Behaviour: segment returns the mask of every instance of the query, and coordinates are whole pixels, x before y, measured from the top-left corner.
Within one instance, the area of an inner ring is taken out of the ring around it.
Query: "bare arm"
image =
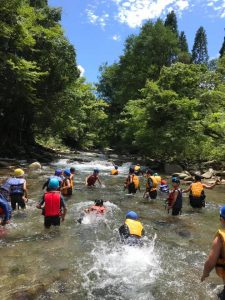
[[[186,190],[182,190],[182,193],[187,193],[191,191],[191,184]]]
[[[217,184],[219,180],[216,180],[214,184],[210,185],[203,184],[203,187],[207,189],[213,189]]]
[[[201,281],[203,281],[208,277],[210,273],[213,269],[215,266],[220,255],[221,250],[222,246],[222,245],[221,241],[219,237],[216,237],[213,242],[213,244],[209,255],[204,265],[204,268],[203,273],[201,279]]]
[[[98,181],[101,186],[102,184],[100,180],[98,176],[97,181]]]
[[[25,180],[23,185],[24,193],[24,194],[26,198],[28,198],[27,187],[26,182]]]

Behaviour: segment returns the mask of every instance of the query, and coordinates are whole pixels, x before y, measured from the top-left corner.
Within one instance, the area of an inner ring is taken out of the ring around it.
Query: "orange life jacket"
[[[112,171],[111,169],[111,175],[118,175],[118,170],[117,169],[113,169]]]
[[[151,189],[151,191],[153,191],[157,189],[158,183],[158,182],[155,176],[148,176],[147,178],[146,187],[147,191],[150,187],[148,178],[149,180],[149,177],[152,181],[153,185]]]
[[[215,267],[217,275],[225,280],[225,229],[219,229],[216,235],[217,236],[221,239],[222,244],[221,257],[218,259]]]
[[[201,182],[194,182],[196,183],[192,183],[191,188],[191,194],[192,196],[197,198],[202,196],[204,192],[204,188]]]
[[[101,213],[101,214],[105,212],[105,207],[103,206],[98,206],[94,205],[89,209],[92,211],[96,211],[97,213]]]

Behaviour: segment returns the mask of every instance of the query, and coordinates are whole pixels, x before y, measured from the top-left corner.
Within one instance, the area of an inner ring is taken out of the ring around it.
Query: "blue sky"
[[[223,41],[224,36],[225,18],[225,0],[49,0],[49,5],[57,7],[61,7],[63,11],[62,19],[62,23],[66,36],[75,47],[77,52],[77,63],[83,68],[85,76],[88,82],[97,82],[98,70],[100,65],[106,61],[110,64],[118,60],[118,58],[123,52],[124,42],[128,35],[138,33],[141,25],[148,19],[155,20],[159,17],[164,19],[167,13],[173,9],[177,13],[178,19],[179,31],[184,30],[188,39],[190,51],[192,49],[195,33],[200,26],[204,26],[206,30],[208,38],[208,48],[210,57],[213,58],[217,57]]]

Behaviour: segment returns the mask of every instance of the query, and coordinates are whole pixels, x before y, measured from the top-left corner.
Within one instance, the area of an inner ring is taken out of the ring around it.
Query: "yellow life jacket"
[[[149,189],[150,188],[148,179],[150,178],[152,180],[153,184],[152,189],[151,187],[151,191],[152,191],[156,190],[158,185],[158,181],[157,181],[155,176],[149,176],[147,177],[146,188]]]
[[[130,235],[135,235],[139,237],[143,236],[142,235],[143,226],[140,221],[128,219],[126,219],[125,223],[128,227],[129,229]]]
[[[136,189],[138,189],[140,184],[138,176],[134,175],[132,175],[132,181],[134,184]]]
[[[114,169],[111,171],[111,175],[118,175],[118,170]]]
[[[158,184],[161,184],[161,176],[157,175],[159,176],[154,176],[157,181]]]
[[[216,267],[215,267],[217,275],[225,280],[225,229],[219,229],[216,235],[217,236],[221,239],[222,245],[221,257],[217,260]]]
[[[74,188],[74,175],[71,175],[70,178],[70,184],[73,190]]]
[[[201,197],[201,194],[202,196],[204,190],[203,186],[201,182],[194,182],[196,183],[192,183],[191,188],[191,195],[194,197]]]

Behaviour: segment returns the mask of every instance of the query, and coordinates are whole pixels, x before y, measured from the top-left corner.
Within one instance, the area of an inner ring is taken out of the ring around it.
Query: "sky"
[[[75,47],[77,55],[77,62],[82,73],[88,82],[97,82],[99,74],[99,66],[107,61],[109,65],[118,60],[119,56],[123,54],[124,44],[127,37],[131,34],[138,34],[142,25],[149,19],[154,21],[159,17],[165,20],[166,14],[172,10],[176,12],[178,20],[179,31],[185,31],[189,45],[189,50],[192,50],[195,34],[198,28],[202,26],[206,29],[208,40],[208,49],[210,58],[217,58],[224,39],[225,15],[225,0],[49,0],[49,5],[62,8],[62,25],[65,31],[65,35]]]

